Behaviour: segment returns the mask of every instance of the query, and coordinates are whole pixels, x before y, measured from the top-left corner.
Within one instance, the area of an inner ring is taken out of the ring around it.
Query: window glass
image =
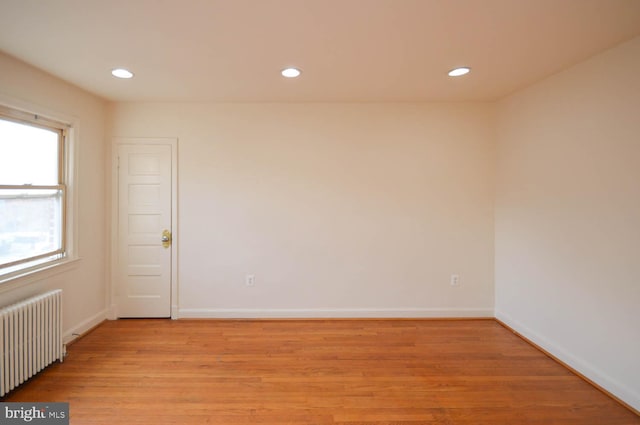
[[[64,163],[62,153],[63,141],[62,130],[37,123],[31,124],[0,117],[0,276],[65,256],[65,206],[66,188],[60,168]]]
[[[5,185],[55,185],[59,184],[58,167],[58,149],[59,133],[51,130],[0,119],[0,184]]]

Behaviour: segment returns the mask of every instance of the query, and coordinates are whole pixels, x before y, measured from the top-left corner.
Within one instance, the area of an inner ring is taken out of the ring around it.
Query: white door
[[[167,145],[137,145],[118,145],[118,235],[117,250],[118,254],[116,288],[117,312],[118,317],[171,317],[171,266],[172,248],[171,244],[172,204],[172,148]]]

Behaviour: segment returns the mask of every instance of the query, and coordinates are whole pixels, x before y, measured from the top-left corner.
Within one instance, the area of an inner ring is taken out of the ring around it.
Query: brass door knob
[[[162,244],[164,248],[168,248],[171,244],[172,238],[171,232],[169,230],[165,229],[162,233],[162,239],[161,237]]]

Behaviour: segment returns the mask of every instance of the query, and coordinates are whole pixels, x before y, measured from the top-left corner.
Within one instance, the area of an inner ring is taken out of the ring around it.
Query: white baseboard
[[[103,321],[107,319],[108,311],[106,308],[95,315],[89,318],[77,325],[66,331],[63,335],[63,344],[67,344],[88,331],[99,324]]]
[[[637,410],[640,410],[640,393],[610,377],[606,374],[588,362],[573,354],[539,334],[503,312],[495,311],[495,318],[499,320],[556,358],[598,385],[625,403]]]
[[[389,309],[186,309],[178,310],[178,318],[199,318],[242,319],[281,318],[469,318],[473,317],[494,318],[494,313],[492,309],[480,308],[461,309],[457,308],[436,308],[429,309],[411,308]]]

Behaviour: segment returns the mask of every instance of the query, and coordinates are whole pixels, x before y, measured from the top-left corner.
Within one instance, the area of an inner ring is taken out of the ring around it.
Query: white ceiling
[[[223,102],[306,101],[483,101],[497,99],[617,44],[640,34],[640,0],[0,0],[0,50],[105,98],[116,101],[219,101]],[[137,75],[133,80],[117,80],[109,74],[113,67],[127,67]],[[294,65],[304,70],[302,77],[290,81],[280,76],[279,69]],[[471,66],[472,74],[455,79],[446,76],[447,70],[460,65]]]

